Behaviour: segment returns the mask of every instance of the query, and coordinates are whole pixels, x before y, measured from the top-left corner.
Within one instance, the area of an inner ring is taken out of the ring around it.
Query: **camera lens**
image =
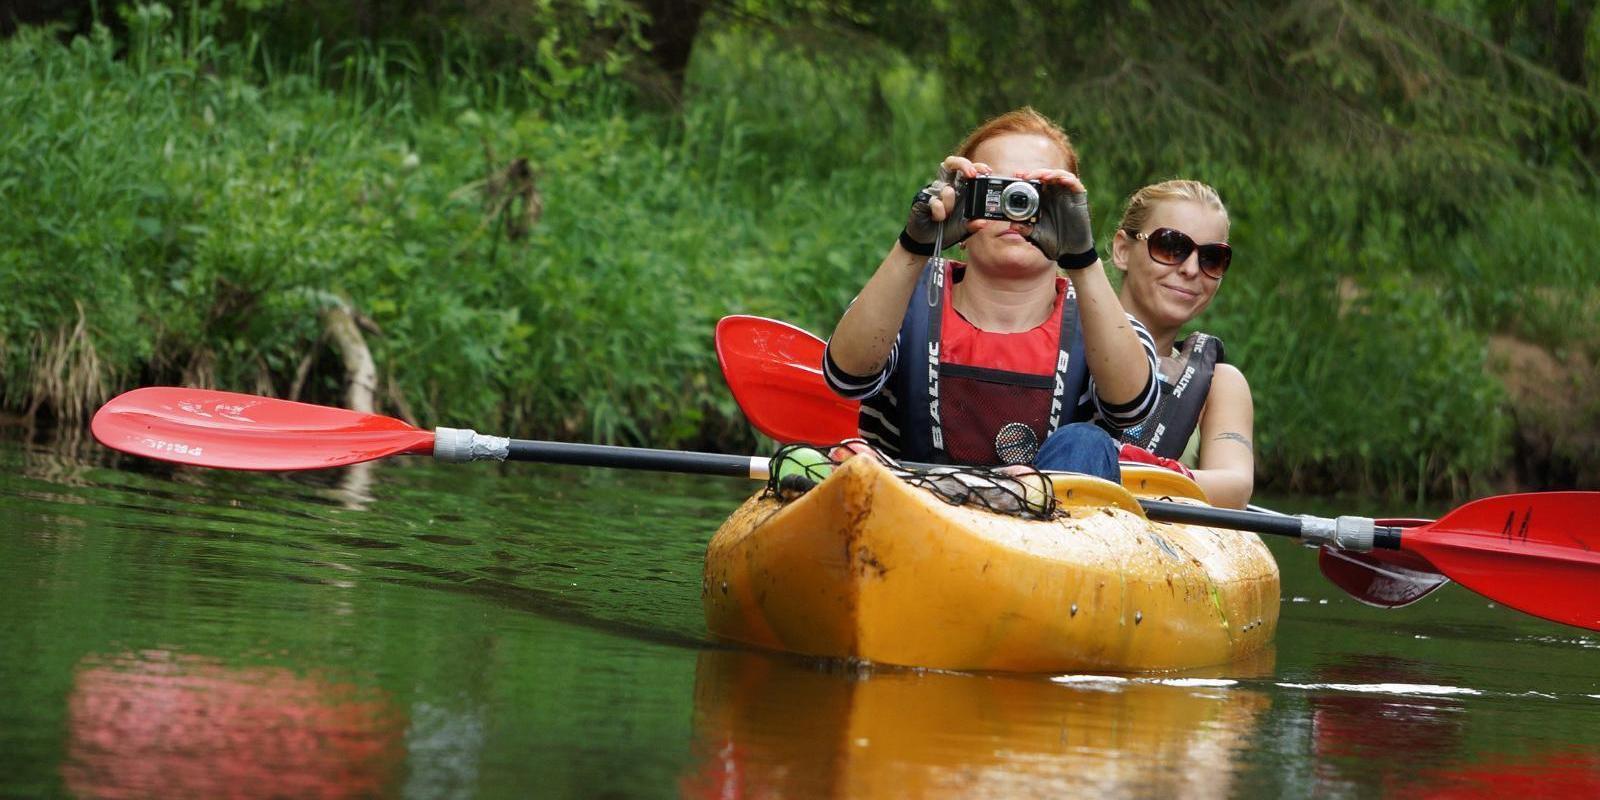
[[[1039,197],[1037,189],[1028,182],[1019,180],[1008,185],[1002,190],[1001,196],[1003,212],[1007,218],[1016,221],[1031,221],[1037,214],[1039,206]]]

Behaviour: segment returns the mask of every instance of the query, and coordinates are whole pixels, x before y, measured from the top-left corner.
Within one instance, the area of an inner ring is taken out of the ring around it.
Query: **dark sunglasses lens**
[[[1152,258],[1159,262],[1170,265],[1180,264],[1188,258],[1195,245],[1192,239],[1182,232],[1167,228],[1160,228],[1150,234],[1148,239],[1149,253]]]
[[[1215,243],[1199,247],[1199,267],[1202,272],[1210,277],[1220,279],[1226,272],[1231,262],[1231,249],[1227,244]]]

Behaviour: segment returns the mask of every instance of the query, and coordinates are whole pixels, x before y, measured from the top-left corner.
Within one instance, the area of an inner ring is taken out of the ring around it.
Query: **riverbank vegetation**
[[[728,448],[755,446],[715,367],[711,327],[725,313],[776,315],[824,334],[898,232],[907,196],[968,127],[990,113],[1029,102],[1064,123],[1080,148],[1102,243],[1132,188],[1179,174],[1215,183],[1230,206],[1237,264],[1204,321],[1250,378],[1257,400],[1260,475],[1270,485],[1464,494],[1507,479],[1600,483],[1600,441],[1570,432],[1600,430],[1600,288],[1591,239],[1600,226],[1600,38],[1588,3],[1165,3],[1053,2],[944,8],[922,4],[696,3],[479,4],[467,13],[432,3],[253,2],[134,6],[83,31],[26,25],[0,44],[0,200],[10,212],[0,235],[0,403],[10,412],[78,425],[110,394],[136,385],[179,382],[337,403],[346,376],[322,320],[332,308],[353,313],[377,362],[377,409],[417,421],[578,440]]]

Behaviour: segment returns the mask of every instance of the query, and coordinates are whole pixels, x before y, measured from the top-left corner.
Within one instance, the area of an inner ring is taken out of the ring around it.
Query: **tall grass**
[[[177,36],[156,6],[133,21],[126,58],[104,31],[62,48],[41,31],[28,31],[0,48],[6,75],[0,110],[23,124],[0,144],[5,203],[38,210],[0,232],[7,405],[79,416],[115,388],[166,380],[285,394],[313,364],[307,397],[333,399],[338,385],[316,317],[329,302],[349,302],[382,332],[372,339],[392,408],[427,422],[466,421],[539,435],[666,444],[750,444],[716,369],[709,334],[715,319],[733,310],[785,314],[821,295],[825,311],[800,316],[818,323],[849,299],[848,283],[814,276],[865,262],[882,237],[861,225],[859,189],[876,185],[884,203],[902,191],[859,163],[830,177],[827,166],[853,150],[823,132],[787,165],[764,154],[799,142],[767,108],[744,109],[751,96],[708,95],[675,114],[638,115],[618,82],[601,74],[571,75],[561,101],[529,77],[470,80],[471,48],[425,69],[404,44],[360,46],[296,57],[270,57],[253,38],[234,45]],[[528,237],[511,242],[479,191],[484,179],[515,157],[528,159],[543,199],[543,215]],[[82,338],[97,349],[95,393],[39,397],[34,390],[49,345],[78,328],[77,304],[86,307]]]
[[[145,6],[133,19],[126,53],[103,31],[64,46],[37,30],[0,45],[0,202],[17,212],[0,230],[0,403],[76,419],[117,388],[174,381],[334,400],[340,384],[316,317],[328,303],[347,302],[370,319],[386,409],[428,424],[469,424],[532,436],[736,448],[754,444],[716,369],[710,333],[715,319],[734,311],[783,317],[825,333],[894,240],[908,195],[979,114],[949,108],[938,77],[886,51],[840,65],[737,25],[702,34],[681,109],[651,111],[608,66],[491,70],[468,41],[422,58],[409,43],[312,46],[299,53],[272,52],[259,35],[221,42]],[[1109,236],[1123,197],[1145,180],[1180,175],[1214,182],[1231,206],[1238,263],[1201,326],[1221,336],[1255,390],[1262,477],[1269,483],[1461,492],[1505,462],[1508,431],[1499,387],[1485,371],[1484,336],[1503,329],[1558,343],[1572,338],[1551,321],[1592,297],[1582,251],[1596,205],[1569,187],[1492,199],[1503,225],[1432,224],[1385,211],[1355,181],[1324,175],[1307,191],[1304,175],[1275,163],[1125,153],[1111,118],[1086,113],[1063,118],[1083,153],[1098,229]],[[483,195],[484,182],[517,157],[528,160],[543,206],[536,226],[519,239]]]

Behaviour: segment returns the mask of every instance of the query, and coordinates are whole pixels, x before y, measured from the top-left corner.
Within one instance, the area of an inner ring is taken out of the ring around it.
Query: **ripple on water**
[[[67,747],[83,758],[80,785],[93,794],[94,751],[119,742],[66,737],[76,676],[88,676],[80,695],[99,703],[104,690],[173,688],[153,678],[170,669],[204,681],[233,681],[270,700],[275,686],[314,706],[346,706],[339,684],[382,683],[376,696],[410,718],[401,746],[407,792],[439,797],[456,791],[514,795],[553,785],[552,795],[671,795],[737,775],[753,795],[761,784],[794,796],[924,794],[930,796],[1420,796],[1530,774],[1538,781],[1524,795],[1600,770],[1600,696],[1591,635],[1534,621],[1450,585],[1415,606],[1387,612],[1360,606],[1327,585],[1299,546],[1276,547],[1285,589],[1274,664],[1262,670],[1155,676],[1015,676],[801,666],[760,654],[705,648],[699,596],[704,543],[749,487],[738,483],[528,467],[387,462],[349,489],[342,473],[281,476],[184,470],[121,459],[88,459],[0,447],[0,551],[12,579],[0,586],[0,682],[21,698],[11,712],[26,723],[0,726],[0,751],[30,754],[38,787],[0,774],[0,794],[59,794]],[[224,692],[177,699],[176,710],[251,709]],[[145,723],[108,715],[106,731]],[[390,729],[379,724],[372,739],[391,750]],[[335,693],[310,684],[332,673]],[[368,795],[396,788],[360,782]],[[318,733],[315,707],[302,727]]]

